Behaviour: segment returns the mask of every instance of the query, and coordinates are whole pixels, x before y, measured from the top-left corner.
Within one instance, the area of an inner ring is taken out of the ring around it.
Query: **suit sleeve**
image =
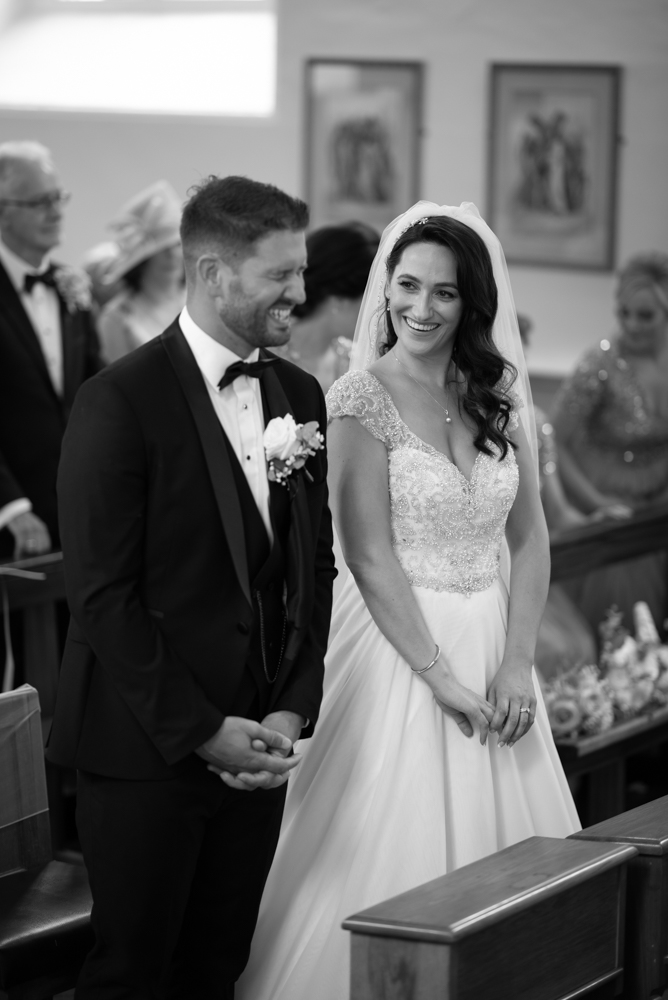
[[[0,451],[0,508],[4,508],[7,505],[15,501],[26,497],[26,493],[14,477],[2,453]]]
[[[97,657],[96,669],[106,670],[125,703],[168,764],[177,763],[211,737],[222,724],[223,714],[209,702],[186,664],[175,654],[140,601],[149,481],[149,470],[140,423],[119,388],[103,376],[86,382],[78,393],[64,439],[58,479],[58,492],[66,590],[71,613]]]
[[[323,458],[324,474],[322,482],[313,488],[322,492],[318,507],[319,521],[316,526],[315,556],[314,599],[310,627],[305,637],[284,689],[278,698],[274,709],[292,711],[308,720],[309,724],[302,732],[301,738],[312,736],[319,713],[324,679],[324,658],[327,647],[331,616],[333,583],[336,573],[333,549],[332,519],[328,504],[326,452]],[[327,426],[327,413],[323,395],[320,391],[320,428],[324,432]]]

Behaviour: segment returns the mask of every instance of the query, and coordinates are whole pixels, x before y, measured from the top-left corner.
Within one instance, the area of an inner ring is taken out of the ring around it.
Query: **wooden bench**
[[[572,839],[604,844],[613,842],[633,846],[638,853],[629,863],[626,907],[625,982],[624,996],[630,1000],[648,1000],[661,997],[668,986],[667,962],[668,958],[668,796],[626,812],[572,835]]]
[[[628,845],[534,837],[346,919],[342,927],[351,931],[351,1000],[570,1000],[585,996],[599,1000],[619,995],[622,989],[623,921],[627,862],[636,857],[636,849]]]
[[[92,902],[86,870],[82,865],[52,859],[38,696],[34,689],[26,685],[16,690],[0,695],[0,1000],[45,1000],[75,985],[79,970],[94,941],[90,918]]]

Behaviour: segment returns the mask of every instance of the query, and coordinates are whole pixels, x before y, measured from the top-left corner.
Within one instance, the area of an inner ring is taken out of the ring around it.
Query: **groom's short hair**
[[[272,185],[258,182],[242,176],[230,176],[222,178],[212,175],[191,190],[182,215],[180,230],[186,268],[193,268],[201,254],[207,251],[214,251],[230,264],[237,264],[250,255],[256,242],[274,231],[288,230],[295,232],[305,230],[309,221],[309,211],[306,203],[289,195]]]

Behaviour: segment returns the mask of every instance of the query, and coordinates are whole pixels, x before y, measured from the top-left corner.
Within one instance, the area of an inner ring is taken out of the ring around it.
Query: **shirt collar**
[[[49,254],[45,256],[40,267],[36,268],[25,261],[10,249],[0,238],[0,261],[4,267],[17,290],[23,293],[24,280],[26,275],[42,273],[46,270],[49,264]]]
[[[187,342],[203,375],[213,388],[217,390],[218,384],[230,365],[241,360],[249,362],[259,360],[259,348],[255,348],[246,358],[242,359],[232,351],[212,338],[197,325],[189,314],[187,307],[184,307],[179,318],[179,324]]]

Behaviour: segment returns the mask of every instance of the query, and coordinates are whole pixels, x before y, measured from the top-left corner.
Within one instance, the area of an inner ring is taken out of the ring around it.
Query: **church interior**
[[[568,837],[531,837],[348,915],[343,924],[351,964],[347,1000],[567,1000],[578,997],[655,1000],[668,996],[668,203],[668,0],[172,0],[0,0],[0,369],[11,322],[2,238],[11,203],[4,186],[3,147],[45,149],[62,185],[50,202],[63,227],[52,258],[86,279],[84,293],[73,283],[71,312],[84,304],[102,364],[111,364],[159,335],[185,305],[185,277],[177,239],[182,205],[207,178],[233,175],[272,185],[310,205],[305,305],[299,306],[284,357],[316,377],[325,393],[347,369],[362,293],[384,229],[420,199],[432,207],[472,203],[503,245],[533,399],[542,508],[549,533],[550,585],[535,652],[536,674],[556,749],[582,828]],[[57,527],[32,546],[10,523],[40,509],[27,490],[6,492],[15,449],[29,476],[46,468],[41,452],[22,453],[23,411],[10,402],[19,385],[7,369],[0,381],[0,572],[2,604],[0,726],[0,1000],[69,999],[92,941],[90,889],[76,822],[77,773],[43,758],[57,699],[74,697],[58,683],[69,616]],[[62,437],[70,410],[66,371],[60,382]],[[71,356],[47,356],[48,377]]]

